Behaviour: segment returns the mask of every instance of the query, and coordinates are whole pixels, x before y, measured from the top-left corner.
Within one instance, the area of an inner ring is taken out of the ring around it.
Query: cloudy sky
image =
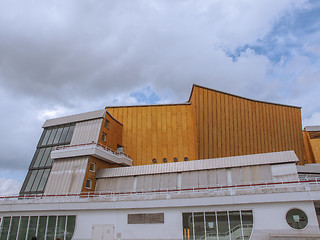
[[[0,145],[0,195],[18,193],[42,130],[41,127],[45,119],[100,109],[108,105],[159,103],[178,103],[187,101],[193,83],[254,99],[298,106],[302,107],[303,125],[320,125],[320,2],[309,0],[174,0],[120,0],[116,1],[60,0],[44,1],[0,0],[0,123],[1,134]]]

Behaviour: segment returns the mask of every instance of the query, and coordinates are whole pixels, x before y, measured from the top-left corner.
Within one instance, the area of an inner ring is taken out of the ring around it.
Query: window
[[[0,234],[0,239],[30,239],[36,235],[39,239],[47,239],[54,239],[54,236],[59,237],[66,240],[71,240],[74,232],[75,226],[75,222],[76,216],[72,215],[72,216],[61,215],[63,216],[16,216],[12,217],[6,215],[1,223]]]
[[[91,189],[92,187],[92,180],[91,179],[87,179],[86,182],[85,188],[87,189]]]
[[[251,210],[247,210],[243,211],[229,211],[207,212],[196,212],[182,213],[183,229],[183,240],[200,239],[217,239],[219,236],[219,239],[240,239],[245,240],[249,240],[252,232],[253,222],[253,216]]]
[[[107,135],[106,133],[102,133],[101,139],[104,143],[105,141],[106,143]]]
[[[93,162],[91,162],[89,168],[90,173],[91,172],[95,172],[95,163]]]
[[[109,120],[106,119],[105,122],[104,127],[105,125],[105,128],[109,129],[109,124],[110,124]]]
[[[308,220],[307,216],[302,210],[298,209],[292,209],[288,211],[286,215],[286,220],[289,225],[290,226],[295,229],[303,229],[307,226],[308,222]]]
[[[39,193],[43,193],[52,165],[51,152],[58,146],[70,144],[74,130],[75,126],[74,122],[73,124],[68,124],[51,127],[45,128],[42,134],[32,161],[29,167],[29,171],[19,194]]]
[[[164,213],[154,213],[150,214],[128,214],[128,224],[151,224],[164,223]]]

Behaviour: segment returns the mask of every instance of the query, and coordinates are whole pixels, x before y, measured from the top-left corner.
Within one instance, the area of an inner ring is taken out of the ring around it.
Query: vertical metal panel
[[[218,185],[222,185],[223,186],[227,185],[227,182],[226,169],[217,169],[217,177]]]
[[[198,179],[199,187],[204,187],[208,186],[208,171],[200,171],[198,172],[199,176],[198,174]]]
[[[77,193],[81,192],[84,180],[87,165],[88,161],[88,157],[78,157],[72,159],[64,160],[66,159],[59,160],[55,160],[53,163],[52,169],[50,174],[48,180],[44,193],[47,194],[54,194],[73,193]]]
[[[259,165],[260,171],[260,177],[261,181],[271,181],[272,179],[271,169],[270,165],[261,165],[260,167]]]
[[[232,182],[233,185],[240,184],[241,182],[241,171],[239,170],[242,170],[238,167],[239,168],[231,168]]]
[[[252,166],[251,169],[252,178],[252,182],[256,183],[261,181],[260,174],[260,166]]]
[[[209,186],[213,186],[217,185],[217,177],[216,170],[208,170],[208,184]]]
[[[249,166],[247,167],[241,167],[241,183],[246,184],[246,183],[250,183],[252,180],[251,171],[251,167]]]
[[[94,120],[87,121],[76,123],[76,124],[71,142],[70,144],[72,145],[76,144],[89,143],[93,141],[98,143],[99,134],[103,119],[96,119]]]

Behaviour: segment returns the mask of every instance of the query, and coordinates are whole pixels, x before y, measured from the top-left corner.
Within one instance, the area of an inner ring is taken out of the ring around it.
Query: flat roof
[[[130,167],[110,168],[102,169],[98,170],[96,177],[97,178],[122,177],[125,176],[148,175],[153,174],[174,173],[178,172],[195,171],[205,170],[248,166],[259,165],[273,164],[288,163],[295,163],[299,161],[297,157],[293,151],[284,151],[282,152],[274,152],[268,153],[247,155],[230,157],[209,159],[188,161],[180,162],[166,163],[146,165],[134,166]]]

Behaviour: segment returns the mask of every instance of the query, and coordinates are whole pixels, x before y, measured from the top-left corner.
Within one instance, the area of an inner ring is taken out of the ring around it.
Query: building
[[[320,214],[320,187],[318,183],[319,167],[316,160],[316,150],[312,150],[312,155],[304,149],[316,149],[319,143],[310,141],[310,127],[302,133],[301,107],[290,106],[253,100],[194,85],[188,102],[180,104],[108,107],[102,110],[47,120],[43,125],[44,129],[19,195],[2,197],[0,204],[1,233],[0,239],[29,239],[35,235],[40,239],[120,239],[124,240],[151,239],[221,239],[320,239],[318,218]]]

